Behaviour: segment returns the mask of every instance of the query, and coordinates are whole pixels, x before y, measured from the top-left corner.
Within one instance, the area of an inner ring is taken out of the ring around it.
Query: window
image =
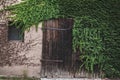
[[[22,40],[22,42],[24,38],[24,34],[21,34],[21,28],[17,28],[16,26],[18,25],[13,25],[15,24],[11,25],[11,22],[9,22],[8,31],[8,40]]]

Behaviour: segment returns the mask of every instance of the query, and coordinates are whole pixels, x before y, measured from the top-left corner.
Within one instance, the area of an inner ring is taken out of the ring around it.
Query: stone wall
[[[23,75],[25,71],[26,73],[27,71],[28,76],[32,76],[39,77],[40,67],[41,63],[40,62],[42,50],[42,37],[41,24],[40,24],[37,32],[36,33],[35,27],[31,28],[29,32],[26,31],[24,37],[24,43],[23,41],[15,40],[10,40],[9,42],[8,37],[8,29],[6,24],[0,24],[0,67],[1,65],[0,70],[0,75],[9,75],[7,76],[13,75],[20,76],[18,75]]]
[[[39,72],[40,74],[41,65],[40,58],[41,60],[42,46],[42,33],[41,26],[43,25],[39,24],[39,26],[37,33],[36,30],[34,26],[31,28],[29,32],[27,30],[24,34],[24,41],[16,40],[8,40],[8,20],[6,16],[7,15],[9,15],[9,12],[2,11],[1,13],[0,11],[0,75],[9,76],[22,76],[26,75],[30,77],[40,77]],[[0,3],[0,9],[1,9],[5,6],[11,5],[20,1],[21,0],[1,0]],[[4,2],[4,6],[3,4]]]

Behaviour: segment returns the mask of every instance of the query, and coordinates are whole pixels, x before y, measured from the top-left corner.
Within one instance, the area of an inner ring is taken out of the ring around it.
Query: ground
[[[0,80],[39,80],[41,79],[34,78],[22,77],[0,77]]]

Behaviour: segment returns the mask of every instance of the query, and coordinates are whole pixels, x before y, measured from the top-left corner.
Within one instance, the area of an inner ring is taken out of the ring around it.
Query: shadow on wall
[[[31,58],[26,56],[29,50],[31,50],[34,46],[38,44],[39,43],[35,42],[36,38],[35,40],[30,40],[30,41],[25,43],[23,42],[13,42],[15,41],[11,42],[13,41],[7,42],[9,41],[2,42],[0,41],[1,42],[0,45],[0,66],[4,66],[9,65],[7,66],[16,65],[25,65],[23,64],[27,65],[25,64],[29,65],[31,64],[28,64],[28,63]],[[2,34],[4,34],[3,32]]]

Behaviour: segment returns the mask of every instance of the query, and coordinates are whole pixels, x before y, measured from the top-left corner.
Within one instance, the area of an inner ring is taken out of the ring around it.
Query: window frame
[[[21,34],[21,28],[17,28],[17,25],[13,24],[14,25],[10,25],[14,22],[12,21],[8,21],[8,32],[7,30],[8,36],[7,35],[8,41],[19,41],[24,42],[24,33]],[[15,32],[18,32],[17,35],[19,37],[23,36],[21,37],[23,38],[15,39],[10,38],[11,35],[9,35],[10,33],[10,27],[14,27],[12,31],[11,29],[12,32],[14,29],[19,30]],[[19,23],[20,23],[20,22],[19,21]]]

